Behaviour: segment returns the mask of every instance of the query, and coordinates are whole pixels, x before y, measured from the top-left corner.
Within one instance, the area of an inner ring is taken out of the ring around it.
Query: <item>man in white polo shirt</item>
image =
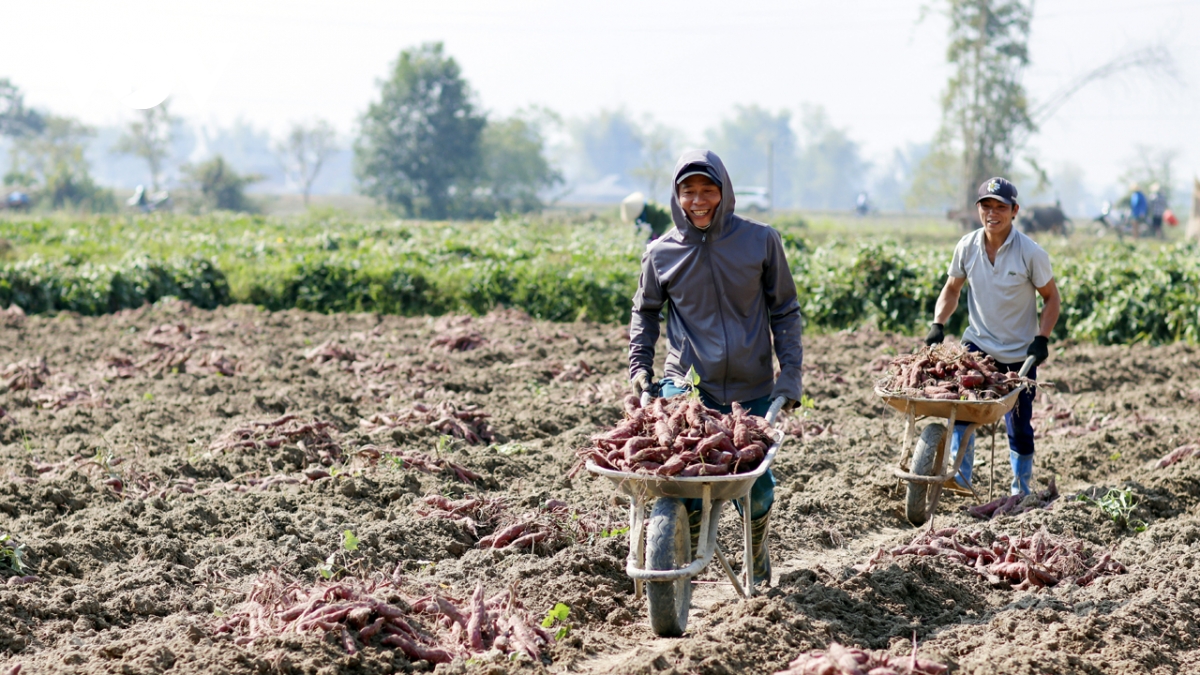
[[[997,177],[984,182],[978,189],[977,208],[983,228],[962,237],[956,246],[945,283],[935,306],[935,320],[925,342],[932,345],[943,341],[945,323],[956,310],[963,285],[969,285],[968,304],[969,325],[961,338],[969,350],[992,356],[1002,371],[1019,371],[1027,355],[1037,359],[1027,376],[1036,380],[1036,366],[1048,358],[1048,338],[1059,317],[1060,301],[1048,254],[1034,241],[1011,225],[1019,210],[1016,187],[1004,178]],[[1017,405],[1005,417],[1010,448],[1010,461],[1014,476],[1011,494],[1029,494],[1032,483],[1034,436],[1031,421],[1034,392],[1028,389],[1019,395]],[[957,482],[964,487],[970,486],[974,451],[973,437],[967,446]],[[956,424],[951,443],[951,461],[956,461],[966,424]],[[1039,318],[1036,299],[1039,294],[1043,300],[1043,310]]]

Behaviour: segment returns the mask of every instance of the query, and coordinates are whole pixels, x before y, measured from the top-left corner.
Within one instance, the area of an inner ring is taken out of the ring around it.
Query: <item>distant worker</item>
[[[855,210],[859,216],[864,216],[869,213],[870,207],[868,195],[866,191],[862,191],[857,196]]]
[[[1146,196],[1141,190],[1139,185],[1135,183],[1131,185],[1131,192],[1129,200],[1130,204],[1130,214],[1133,224],[1133,229],[1132,236],[1135,238],[1139,237],[1141,226],[1147,222],[1148,208],[1148,204]]]
[[[673,223],[671,214],[664,208],[653,202],[648,202],[642,192],[634,192],[622,201],[620,207],[620,217],[623,222],[632,223],[638,231],[649,241],[657,239],[666,233],[671,227]]]
[[[1032,380],[1037,378],[1037,366],[1048,358],[1048,339],[1059,317],[1061,301],[1047,252],[1012,225],[1019,210],[1016,187],[1004,178],[996,177],[984,182],[978,189],[977,210],[983,228],[961,238],[954,250],[944,286],[936,302],[934,323],[925,340],[927,346],[944,342],[944,326],[955,311],[964,284],[971,288],[967,298],[969,324],[961,339],[968,351],[990,355],[1001,372],[1019,372],[1027,356],[1035,357],[1027,376]],[[1022,390],[1015,408],[1005,415],[1013,478],[1011,495],[1029,495],[1033,485],[1034,431],[1031,423],[1034,388]],[[966,446],[958,475],[946,487],[970,488],[974,459],[974,435]],[[956,423],[950,443],[951,463],[956,462],[968,423]],[[1039,318],[1037,300],[1039,294],[1043,300],[1043,309]]]
[[[1150,192],[1148,208],[1150,217],[1150,235],[1157,238],[1163,236],[1162,227],[1164,219],[1164,215],[1168,208],[1167,198],[1163,193],[1159,183],[1153,183],[1150,188]]]

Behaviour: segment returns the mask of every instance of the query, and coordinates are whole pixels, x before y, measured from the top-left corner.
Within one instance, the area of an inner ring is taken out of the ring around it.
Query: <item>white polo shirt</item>
[[[980,229],[962,237],[956,246],[947,274],[953,278],[966,278],[969,289],[967,301],[970,324],[962,336],[963,342],[971,342],[1001,363],[1016,363],[1025,359],[1028,347],[1038,333],[1037,288],[1043,287],[1054,278],[1048,254],[1035,242],[1014,227],[996,254],[994,264],[988,259],[985,247],[985,230]]]

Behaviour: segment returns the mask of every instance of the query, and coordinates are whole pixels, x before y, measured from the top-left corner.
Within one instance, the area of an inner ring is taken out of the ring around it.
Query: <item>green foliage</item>
[[[490,121],[482,132],[481,149],[484,171],[484,195],[476,195],[482,213],[522,213],[539,210],[542,206],[539,192],[553,187],[563,181],[562,175],[550,165],[544,154],[544,140],[538,124],[521,117],[513,117],[506,120]]]
[[[1080,494],[1075,498],[1079,501],[1084,501],[1095,506],[1118,525],[1139,532],[1145,531],[1147,526],[1143,521],[1129,518],[1137,506],[1137,502],[1131,490],[1113,488],[1096,500],[1085,494]]]
[[[685,380],[689,388],[689,392],[688,395],[690,399],[699,400],[701,399],[700,390],[701,379],[694,366],[690,366],[688,371],[685,376]]]
[[[16,137],[12,147],[10,171],[4,176],[4,182],[24,186],[31,190],[40,206],[53,209],[71,208],[94,212],[108,212],[116,210],[116,202],[112,192],[95,184],[91,177],[84,155],[85,144],[94,134],[94,130],[70,118],[50,115],[38,118],[38,133],[27,130]]]
[[[173,258],[168,261],[155,261],[143,256],[134,255],[115,264],[96,264],[65,258],[52,262],[37,257],[24,261],[0,266],[0,305],[17,304],[30,313],[72,311],[87,315],[99,315],[154,302],[167,297],[176,297],[208,309],[231,301],[225,276],[208,260],[196,258]]]
[[[389,78],[381,83],[381,99],[369,106],[362,119],[362,133],[355,147],[356,171],[365,193],[389,204],[401,206],[406,214],[420,217],[445,218],[456,214],[456,202],[469,201],[472,187],[481,170],[481,136],[487,120],[474,109],[469,88],[456,61],[444,55],[442,43],[427,43],[418,48],[402,51]]]
[[[556,603],[543,620],[541,626],[548,629],[558,623],[559,627],[555,634],[555,640],[561,640],[569,634],[570,629],[570,625],[566,623],[570,613],[570,607],[563,603]]]
[[[565,222],[542,217],[447,223],[342,221],[333,216],[284,219],[220,212],[201,217],[152,214],[129,216],[19,216],[0,219],[0,237],[12,246],[0,266],[0,307],[15,303],[32,314],[68,310],[92,316],[176,296],[204,308],[235,302],[254,303],[273,310],[296,308],[322,312],[375,312],[406,315],[435,315],[448,312],[485,313],[499,306],[521,308],[540,320],[626,322],[644,245],[632,229],[595,221]],[[1088,247],[1050,248],[1064,307],[1054,337],[1110,344],[1200,342],[1200,244],[1109,243]],[[872,240],[855,243],[836,241],[819,246],[793,232],[785,234],[785,247],[808,330],[843,330],[868,325],[913,335],[924,334],[944,280],[951,247]],[[966,324],[966,301],[962,301],[946,329],[960,335]]]
[[[24,544],[15,544],[9,534],[2,534],[0,537],[0,565],[4,566],[12,571],[20,573],[24,571]]]
[[[240,175],[221,156],[217,155],[211,159],[194,166],[186,165],[182,168],[187,184],[199,193],[202,210],[223,210],[243,212],[252,212],[256,210],[245,194],[245,187],[261,180],[259,175]]]

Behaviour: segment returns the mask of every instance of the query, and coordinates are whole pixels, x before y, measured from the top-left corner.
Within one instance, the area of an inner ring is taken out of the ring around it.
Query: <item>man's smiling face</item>
[[[1001,234],[1007,232],[1011,226],[1014,218],[1017,214],[1019,208],[1016,204],[1010,205],[993,198],[985,198],[978,202],[978,209],[980,220],[985,230],[990,234]]]
[[[711,224],[715,210],[720,203],[722,194],[720,187],[707,177],[702,175],[693,175],[685,179],[678,187],[678,196],[681,207],[694,226],[702,230],[707,229]]]

